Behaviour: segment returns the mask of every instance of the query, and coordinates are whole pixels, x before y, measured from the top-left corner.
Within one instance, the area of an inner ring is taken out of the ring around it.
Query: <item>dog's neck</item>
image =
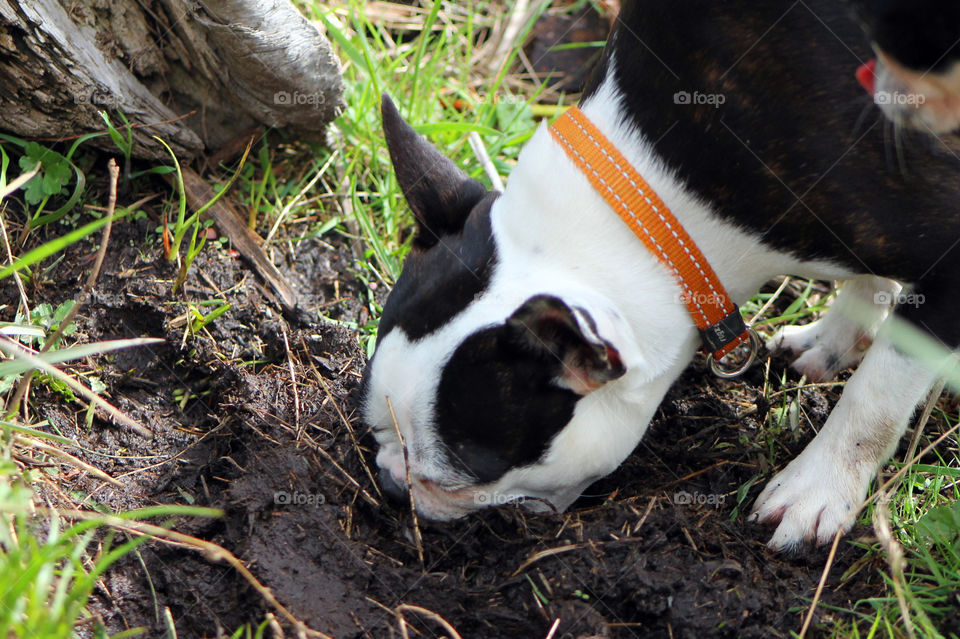
[[[643,245],[595,191],[550,135],[545,125],[538,130],[523,151],[504,194],[491,213],[504,268],[510,272],[539,273],[563,290],[617,301],[616,311],[632,325],[638,342],[655,351],[644,355],[673,360],[699,344],[695,327],[680,299],[681,288],[675,278]],[[581,108],[586,116],[603,132],[658,193],[703,252],[733,300],[740,305],[766,281],[778,274],[791,273],[820,278],[841,277],[845,275],[829,265],[801,261],[767,248],[759,238],[714,215],[709,205],[693,195],[654,154],[642,131],[632,129],[620,114],[621,103],[610,73],[607,79]],[[677,332],[680,326],[690,335],[686,340],[662,340],[663,331]],[[530,280],[542,287],[543,283],[535,274]],[[635,292],[624,297],[623,291]]]

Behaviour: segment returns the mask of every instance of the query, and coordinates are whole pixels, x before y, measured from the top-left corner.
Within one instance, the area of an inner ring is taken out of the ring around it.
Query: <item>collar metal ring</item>
[[[760,337],[752,327],[748,327],[749,341],[735,349],[718,361],[712,355],[708,355],[710,370],[720,378],[731,379],[741,376],[756,360],[760,345]]]

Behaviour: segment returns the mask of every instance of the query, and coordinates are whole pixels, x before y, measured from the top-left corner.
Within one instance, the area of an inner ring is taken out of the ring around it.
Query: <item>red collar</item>
[[[682,298],[698,328],[706,348],[717,361],[737,346],[749,340],[755,353],[756,341],[742,319],[738,306],[732,301],[705,257],[677,219],[656,193],[615,147],[589,120],[578,108],[572,107],[554,123],[549,131],[596,190],[651,252],[674,273],[682,289]]]

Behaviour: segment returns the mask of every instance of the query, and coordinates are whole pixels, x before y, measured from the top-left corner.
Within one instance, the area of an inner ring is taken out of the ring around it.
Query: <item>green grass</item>
[[[26,293],[39,285],[68,248],[112,223],[138,213],[134,207],[117,209],[113,215],[93,214],[93,218],[77,210],[87,196],[87,179],[77,160],[82,143],[96,136],[88,135],[75,140],[64,153],[36,143],[0,134],[0,214],[3,220],[3,246],[12,256],[0,270],[0,280],[15,277],[20,298],[16,309],[3,307],[14,320],[0,323],[0,397],[5,407],[0,418],[0,636],[55,639],[75,637],[82,628],[86,636],[108,639],[102,623],[88,611],[89,601],[105,570],[152,538],[153,534],[131,534],[142,518],[161,517],[171,523],[181,516],[218,516],[212,509],[173,506],[123,513],[74,510],[57,485],[62,465],[71,466],[109,482],[113,479],[65,451],[75,442],[49,432],[50,423],[26,423],[19,412],[25,387],[43,385],[62,401],[87,406],[88,426],[96,406],[106,409],[121,422],[134,423],[97,395],[105,387],[95,375],[83,376],[62,371],[56,365],[155,342],[149,338],[96,343],[75,343],[74,313],[78,302],[69,298],[54,308],[50,303],[33,304]],[[104,116],[109,132],[129,163],[129,140]],[[202,330],[222,309],[194,319],[194,330]],[[234,637],[262,637],[266,622],[259,629],[241,628]],[[134,628],[109,636],[114,639],[144,635],[145,628]],[[162,174],[164,167],[154,167],[141,174]],[[11,239],[11,231],[20,222],[20,236]],[[37,469],[30,468],[30,460],[40,463]]]
[[[832,627],[815,628],[812,636],[830,636],[842,639],[865,637],[910,637],[908,626],[916,637],[958,637],[957,612],[960,608],[960,462],[955,435],[932,452],[937,462],[910,465],[888,505],[894,545],[901,547],[906,560],[902,575],[890,567],[889,545],[868,539],[849,541],[862,550],[862,556],[841,578],[844,586],[855,580],[866,581],[875,588],[877,594],[859,601],[849,609],[835,609],[820,603],[821,609],[840,614]],[[805,414],[801,392],[808,384],[805,379],[793,383],[784,372],[774,375],[771,370],[764,383],[770,408],[765,429],[756,440],[744,440],[742,444],[762,449],[772,468],[780,468],[790,460],[781,443],[796,440],[814,426]],[[743,307],[748,316],[754,314],[779,294],[790,300],[783,312],[768,311],[753,324],[767,330],[815,319],[826,311],[833,296],[814,292],[813,282],[789,281],[775,293],[757,295]],[[956,425],[960,416],[947,397],[942,397],[933,411],[918,450]],[[894,326],[891,337],[908,351],[925,354],[926,340],[915,341],[915,332]],[[859,516],[858,523],[872,528],[878,504],[870,503]],[[904,468],[904,459],[890,461],[887,477]],[[754,477],[741,488],[741,498],[756,481],[767,481],[768,477]],[[944,350],[927,352],[931,360],[948,356]],[[837,394],[842,390],[842,381],[816,385],[834,387]],[[736,514],[750,506],[738,504]],[[952,629],[940,628],[945,623],[952,623]],[[902,594],[902,601],[895,595],[898,589]]]
[[[35,498],[26,484],[32,479],[28,473],[23,473],[9,458],[10,443],[0,458],[0,543],[3,551],[0,555],[0,633],[6,637],[68,638],[75,636],[75,626],[83,620],[85,608],[99,577],[112,563],[149,538],[141,537],[114,544],[113,536],[108,534],[105,539],[97,539],[95,526],[85,523],[67,526],[54,514],[44,521],[29,517]]]
[[[382,134],[379,109],[382,94],[390,94],[407,120],[473,177],[490,186],[466,139],[470,131],[478,133],[501,176],[508,174],[521,147],[537,126],[530,102],[545,89],[528,84],[525,95],[518,93],[509,75],[516,52],[511,53],[503,65],[492,73],[477,64],[485,62],[482,53],[490,50],[494,24],[505,14],[502,2],[469,2],[455,5],[428,4],[422,15],[424,36],[392,32],[388,25],[372,21],[365,11],[365,2],[353,1],[340,5],[300,2],[300,6],[307,16],[323,24],[343,63],[346,109],[335,123],[334,153],[338,155],[346,208],[345,222],[337,231],[362,238],[365,249],[357,268],[362,279],[375,287],[389,287],[398,277],[403,259],[410,246],[412,220],[393,175]],[[360,328],[368,354],[374,349],[375,322]],[[372,317],[377,317],[381,309],[372,295],[367,299]],[[522,27],[526,31],[533,25],[536,15]]]

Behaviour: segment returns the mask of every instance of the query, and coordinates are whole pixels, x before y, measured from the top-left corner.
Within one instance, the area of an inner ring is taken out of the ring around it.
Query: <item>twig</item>
[[[317,451],[322,456],[348,480],[360,493],[363,498],[372,506],[380,506],[381,502],[377,501],[356,479],[351,476],[347,470],[340,465],[330,453],[317,443],[313,443],[313,450]],[[311,441],[309,438],[307,441]]]
[[[545,639],[553,639],[558,628],[562,620],[558,617],[559,618],[555,618],[547,634]]]
[[[18,189],[33,178],[39,171],[42,165],[38,164],[29,170],[26,171],[0,189],[0,200],[1,202],[4,198]]]
[[[463,639],[458,632],[453,626],[437,613],[425,608],[419,606],[408,604],[401,604],[396,607],[394,612],[400,624],[401,630],[405,638],[410,637],[406,631],[406,621],[403,615],[404,612],[413,612],[429,619],[437,623],[443,627],[445,631],[449,633],[451,639]]]
[[[272,632],[275,639],[285,639],[285,635],[282,628],[276,619],[273,613],[267,613],[265,616],[268,621],[269,626]]]
[[[495,167],[483,142],[478,133],[471,131],[468,135],[468,140],[473,151],[489,179],[494,189],[502,192],[504,189],[504,185],[500,176]]]
[[[648,503],[647,507],[644,512],[637,524],[632,527],[631,534],[635,535],[642,527],[651,512],[653,507],[656,502],[656,496],[653,496]]]
[[[113,158],[108,161],[109,183],[108,205],[106,213],[107,221],[95,260],[87,279],[76,302],[54,332],[48,336],[39,352],[47,352],[60,339],[76,317],[84,300],[88,299],[92,290],[95,285],[102,267],[109,242],[116,207],[117,195],[117,187],[119,176],[119,168]],[[27,371],[23,375],[14,394],[8,403],[8,414],[16,411],[18,405],[27,392],[32,379],[32,371]]]
[[[5,206],[0,211],[0,231],[2,231],[3,238],[8,258],[10,264],[13,265],[15,261],[13,256],[5,223],[6,211]],[[25,315],[29,317],[29,301],[24,287],[18,271],[15,268],[12,272],[20,294]],[[35,174],[38,167],[32,172]]]
[[[748,324],[751,325],[756,321],[761,318],[763,314],[778,298],[784,289],[789,285],[791,278],[787,275],[778,288],[753,316]]]
[[[344,413],[313,361],[310,352],[301,335],[300,343],[303,350],[307,355],[307,360],[316,378],[320,384],[347,431],[350,437],[353,446],[372,485],[380,497],[383,498],[381,491],[362,453],[356,434],[350,421]],[[375,500],[372,504],[376,505]]]
[[[301,420],[299,396],[297,388],[297,382],[291,352],[285,327],[281,326],[281,330],[287,357],[288,368],[291,380],[291,385],[293,393],[295,416],[295,423],[296,439],[298,444],[302,436],[303,432]]]
[[[891,580],[907,633],[911,639],[916,638],[913,622],[909,614],[909,607],[903,590],[904,582],[903,570],[904,564],[904,558],[902,546],[894,539],[891,528],[888,509],[892,488],[877,499],[873,514],[873,526],[878,539],[886,551],[891,573]]]
[[[842,526],[836,533],[816,590],[812,601],[797,639],[804,639],[805,635],[811,624],[815,610],[818,604],[837,552],[839,541],[843,534]]]
[[[74,465],[86,472],[117,487],[123,487],[122,483],[115,479],[105,472],[79,459],[60,449],[32,438],[16,435],[13,439],[13,443],[24,447],[37,449]]]
[[[18,270],[14,269],[12,273],[20,295],[20,301],[25,318],[30,316],[30,309],[29,300],[24,287],[20,276]],[[2,230],[2,234],[10,266],[15,263],[5,223],[6,205],[2,205],[0,209],[0,230]],[[7,404],[6,416],[11,417],[16,411],[22,395],[19,397],[11,397]],[[28,173],[20,176],[18,180],[27,175],[34,176],[39,170],[40,166],[38,165]],[[29,416],[26,409],[26,404],[24,404],[24,413],[23,418],[25,422],[29,422]],[[11,186],[18,181],[16,180],[8,186]],[[19,388],[15,392],[19,393]]]
[[[791,393],[811,388],[830,388],[838,386],[844,386],[846,382],[840,381],[835,381],[833,382],[814,382],[806,384],[799,384],[796,386],[786,388],[770,393],[766,397],[768,400],[783,394]]]
[[[578,549],[583,547],[583,544],[568,544],[568,545],[549,548],[533,553],[508,577],[512,579],[517,576],[531,565],[545,558]]]
[[[108,207],[106,213],[108,220],[104,229],[99,249],[89,275],[83,289],[81,301],[90,294],[97,280],[104,261],[112,229],[113,218],[115,214],[117,199],[117,187],[119,176],[119,168],[113,158],[108,161],[109,183]],[[79,310],[80,303],[73,306],[56,331],[46,341],[40,352],[46,352],[63,334],[67,327],[76,316]]]
[[[68,518],[89,521],[96,521],[116,529],[136,535],[146,535],[169,544],[192,549],[200,552],[209,560],[215,562],[224,561],[240,573],[253,588],[273,607],[300,631],[311,637],[319,639],[333,639],[328,635],[311,629],[303,622],[297,618],[275,598],[270,589],[261,584],[245,565],[230,551],[214,543],[148,523],[123,519],[119,517],[92,512],[76,510],[56,510],[45,508],[37,508],[37,514],[49,516],[57,515]]]
[[[415,501],[413,487],[411,481],[410,469],[407,449],[401,432],[398,423],[390,397],[388,396],[386,399],[393,423],[403,454],[405,472],[414,530],[414,538],[417,550],[418,556],[421,566],[424,566],[424,556],[421,531],[420,531]]]
[[[487,71],[491,74],[495,73],[505,64],[507,56],[528,17],[527,12],[530,0],[516,0],[510,12],[510,16],[494,51],[488,60]]]
[[[946,379],[942,377],[931,391],[927,401],[915,427],[907,452],[904,458],[906,460],[912,459],[919,443],[919,440],[933,410],[942,393],[946,383]],[[956,354],[952,358],[956,360]]]
[[[696,471],[690,473],[684,476],[666,483],[660,486],[659,489],[664,489],[671,486],[682,483],[688,480],[727,464],[734,463],[729,460],[723,460],[721,461]]]
[[[152,432],[121,412],[96,394],[54,366],[44,361],[24,348],[18,343],[0,335],[0,350],[11,357],[22,360],[30,365],[34,369],[40,369],[67,385],[72,389],[103,410],[115,420],[141,435],[148,438],[152,437]]]

